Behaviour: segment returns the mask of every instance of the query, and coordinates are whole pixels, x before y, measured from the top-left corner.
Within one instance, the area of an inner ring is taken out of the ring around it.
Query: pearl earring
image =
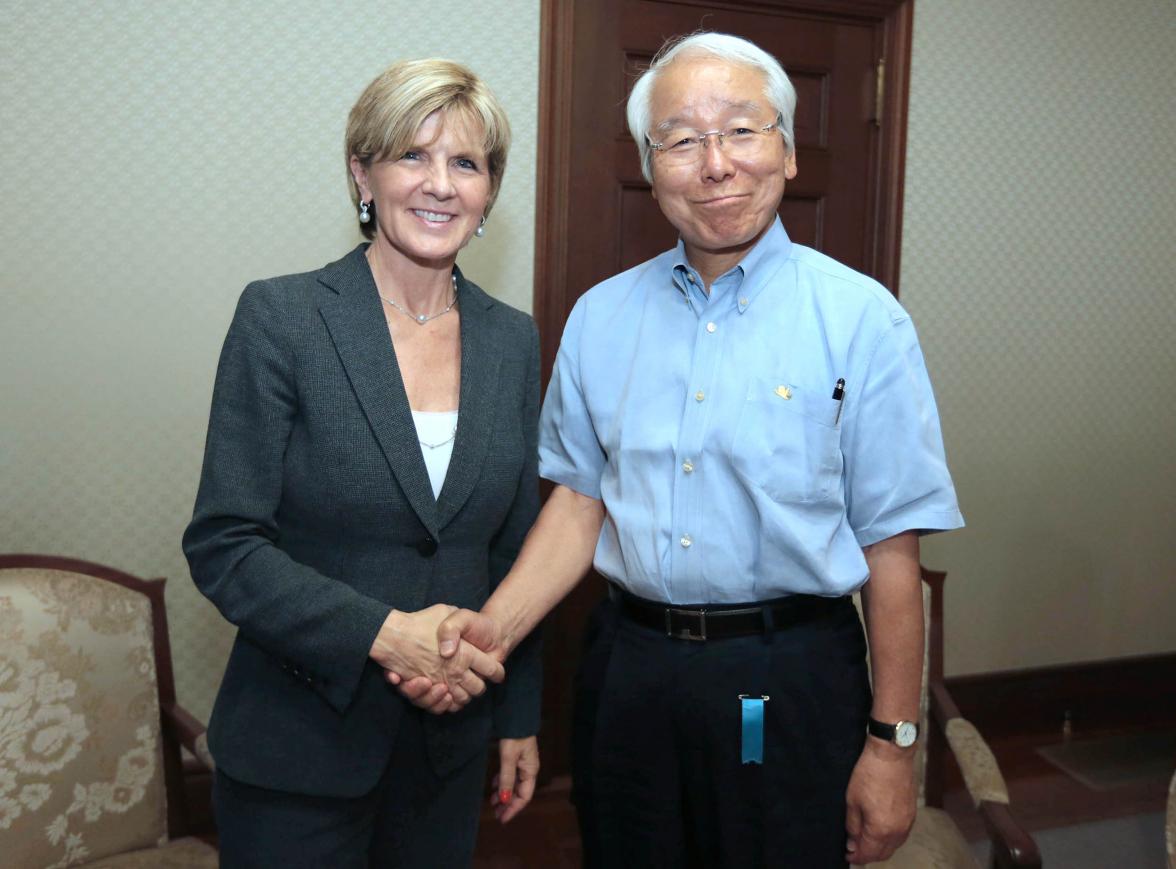
[[[485,231],[486,217],[482,216],[479,223],[478,227],[475,229],[474,234],[476,237],[481,238],[485,236]]]
[[[360,204],[359,223],[366,224],[371,221],[371,215],[369,212],[369,203],[361,201]]]

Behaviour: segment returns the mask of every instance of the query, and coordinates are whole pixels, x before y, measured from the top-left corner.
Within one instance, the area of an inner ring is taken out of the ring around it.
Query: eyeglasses
[[[778,115],[776,121],[756,129],[740,126],[703,132],[689,128],[673,128],[661,142],[653,142],[647,133],[646,138],[650,148],[658,153],[661,161],[669,165],[685,165],[694,163],[701,158],[710,138],[715,137],[718,146],[731,158],[745,158],[755,156],[768,141],[768,134],[778,129],[781,120]]]

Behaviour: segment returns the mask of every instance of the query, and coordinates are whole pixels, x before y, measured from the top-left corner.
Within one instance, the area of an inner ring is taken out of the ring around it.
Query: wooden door
[[[795,122],[798,175],[788,186],[779,211],[791,239],[818,249],[896,289],[912,0],[760,0],[756,2],[703,2],[699,0],[544,0],[542,25],[540,135],[535,312],[541,330],[545,376],[549,374],[566,318],[579,295],[596,283],[674,246],[677,234],[663,216],[641,174],[637,149],[625,125],[625,100],[636,77],[668,37],[704,29],[735,34],[752,40],[779,59],[799,92]],[[603,582],[594,573],[547,619],[543,743],[545,778],[567,772],[572,690],[586,616],[603,594]]]

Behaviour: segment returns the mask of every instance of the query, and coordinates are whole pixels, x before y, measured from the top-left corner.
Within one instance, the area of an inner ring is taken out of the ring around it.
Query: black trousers
[[[701,642],[673,639],[627,620],[610,600],[595,611],[577,684],[573,737],[573,795],[580,823],[586,867],[795,867],[805,869],[845,866],[845,790],[863,746],[871,699],[865,660],[865,639],[856,611],[849,601],[813,621],[769,634]],[[763,765],[741,763],[741,694],[766,695]]]
[[[218,772],[214,781],[213,795],[222,869],[363,869],[379,867],[469,867],[475,847],[481,795],[486,771],[486,751],[445,779],[438,778],[427,761],[421,710],[407,710],[397,731],[392,758],[374,790],[355,799],[310,796],[270,790],[236,781]]]

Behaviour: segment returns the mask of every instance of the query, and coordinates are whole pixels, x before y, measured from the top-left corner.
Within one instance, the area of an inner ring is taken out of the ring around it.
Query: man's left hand
[[[916,803],[916,792],[913,767],[914,749],[903,749],[870,736],[852,774],[846,796],[847,862],[856,865],[878,862],[888,859],[905,840],[914,822]]]

